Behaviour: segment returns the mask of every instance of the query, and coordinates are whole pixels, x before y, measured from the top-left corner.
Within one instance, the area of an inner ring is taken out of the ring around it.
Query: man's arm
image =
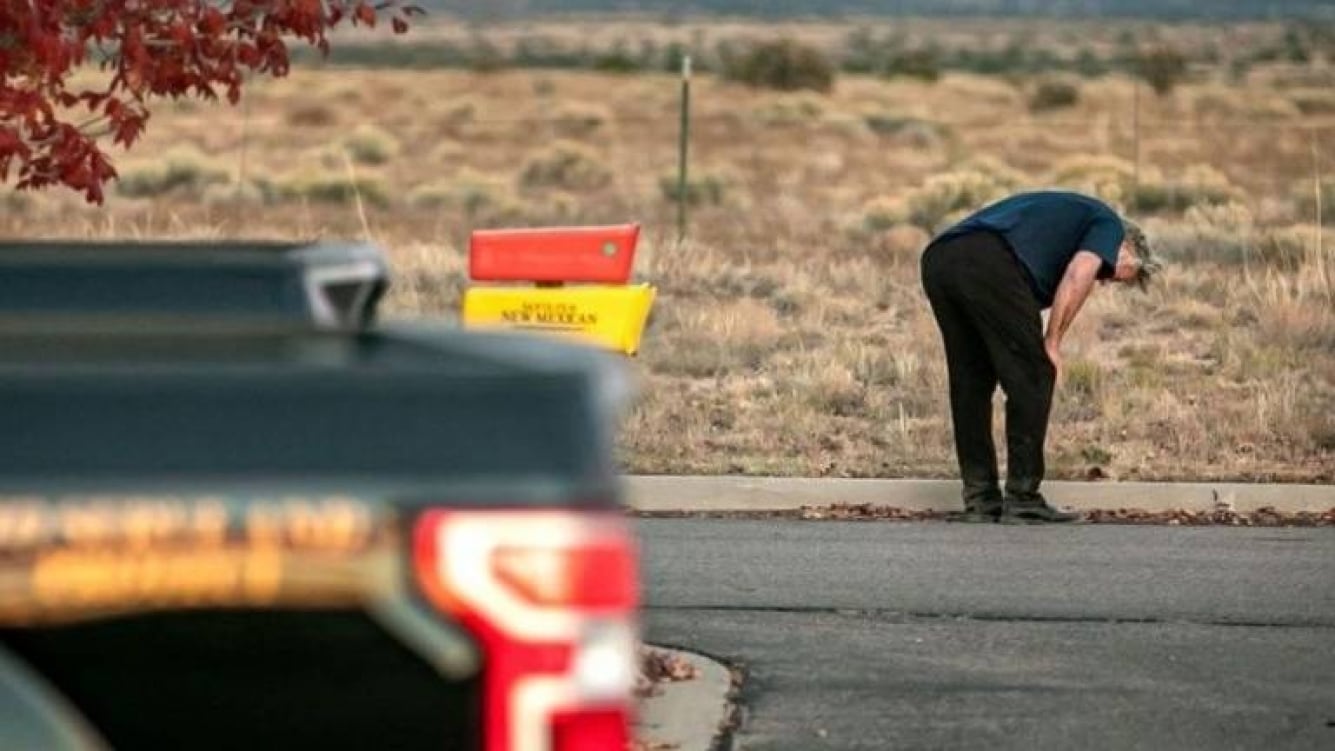
[[[1045,348],[1060,380],[1062,370],[1062,360],[1060,352],[1060,344],[1067,330],[1092,290],[1103,260],[1092,251],[1082,250],[1077,252],[1069,263],[1055,293],[1050,312],[1045,340]]]

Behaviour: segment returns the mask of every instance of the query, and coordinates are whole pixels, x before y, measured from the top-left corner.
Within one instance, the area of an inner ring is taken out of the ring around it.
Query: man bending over
[[[1061,342],[1096,281],[1136,284],[1143,289],[1160,268],[1142,231],[1100,200],[1072,192],[1044,191],[1018,194],[988,206],[941,233],[926,247],[921,262],[923,284],[944,340],[955,445],[963,484],[964,513],[959,518],[967,521],[1015,523],[1069,522],[1079,515],[1050,506],[1039,490],[1045,473],[1044,446],[1054,387],[1062,372]],[[999,383],[1006,397],[1005,416],[1008,464],[1004,496],[1000,488],[996,455],[992,437],[992,396]],[[1050,308],[1046,332],[1042,326],[1041,310]]]

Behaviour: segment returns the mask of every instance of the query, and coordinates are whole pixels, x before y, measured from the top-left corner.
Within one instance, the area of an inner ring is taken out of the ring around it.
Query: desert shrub
[[[359,198],[367,205],[382,207],[389,205],[390,195],[385,181],[378,176],[360,175],[354,180],[346,173],[334,171],[316,171],[295,176],[279,184],[277,191],[280,198],[306,200],[317,203],[338,204],[352,204]]]
[[[659,180],[660,194],[669,202],[676,203],[684,199],[689,206],[699,206],[703,205],[718,206],[724,203],[732,179],[720,172],[704,172],[700,174],[688,174],[684,192],[680,189],[678,177],[675,173],[662,175]]]
[[[1335,92],[1317,89],[1318,90],[1304,90],[1295,92],[1290,95],[1290,100],[1302,115],[1326,115],[1335,114]]]
[[[1160,44],[1138,52],[1134,62],[1136,73],[1147,82],[1160,97],[1169,94],[1187,75],[1187,60],[1180,51],[1166,44]]]
[[[939,123],[914,117],[874,112],[864,116],[863,120],[868,130],[878,135],[887,137],[911,147],[919,149],[927,149],[939,147],[951,134],[950,128]]]
[[[344,149],[355,162],[366,165],[381,165],[393,159],[399,152],[400,144],[391,134],[373,125],[362,125],[344,138],[342,144]]]
[[[863,415],[867,409],[867,389],[847,367],[831,363],[808,378],[794,381],[792,385],[810,408],[822,414],[846,417]]]
[[[932,128],[939,127],[937,123],[910,116],[904,116],[895,114],[879,112],[866,114],[863,119],[869,130],[880,135],[897,135],[911,128],[920,126]]]
[[[482,108],[478,101],[468,96],[455,99],[441,99],[427,110],[426,117],[434,133],[458,137],[470,135],[476,128]]]
[[[462,160],[465,155],[465,147],[457,141],[449,139],[442,139],[432,146],[427,156],[428,163],[442,167],[450,167]]]
[[[611,49],[597,53],[593,57],[590,67],[599,72],[626,74],[638,72],[641,68],[641,62],[627,50],[623,44],[618,44]]]
[[[1113,204],[1122,204],[1134,181],[1134,166],[1128,161],[1110,155],[1068,157],[1055,165],[1049,179],[1053,185],[1097,196]]]
[[[893,265],[916,263],[920,255],[931,239],[931,235],[920,228],[905,224],[899,224],[879,232],[871,248],[879,261],[887,261]],[[892,299],[896,296],[892,291],[886,298]]]
[[[611,113],[604,105],[579,102],[565,102],[559,106],[552,115],[553,127],[558,135],[569,138],[577,138],[589,136],[603,128],[605,124],[611,120]]]
[[[1193,165],[1179,175],[1164,177],[1151,174],[1143,177],[1140,184],[1134,187],[1128,198],[1128,207],[1134,211],[1150,213],[1184,211],[1195,206],[1226,203],[1240,196],[1239,192],[1221,172],[1207,165]]]
[[[764,302],[748,298],[733,301],[692,307],[682,306],[665,310],[657,336],[660,346],[651,348],[645,353],[651,369],[656,373],[702,378],[756,370],[763,365],[781,346],[785,330],[775,311]]]
[[[518,207],[518,202],[506,180],[463,167],[451,178],[438,180],[418,186],[410,191],[407,198],[410,205],[418,208],[458,210],[471,217],[500,213],[510,213]]]
[[[778,39],[755,44],[734,58],[725,61],[724,72],[725,78],[759,88],[767,88],[785,91],[810,90],[827,93],[834,85],[836,73],[833,65],[822,51],[791,39]]]
[[[1079,102],[1080,96],[1079,86],[1076,82],[1060,78],[1046,78],[1037,84],[1029,100],[1029,109],[1034,112],[1042,112],[1073,107]]]
[[[1298,271],[1310,257],[1309,253],[1313,240],[1311,231],[1302,227],[1275,227],[1266,229],[1256,238],[1254,259],[1263,265],[1288,271]]]
[[[816,95],[800,93],[796,94],[784,94],[765,99],[755,110],[756,118],[764,124],[781,126],[813,124],[820,121],[825,111],[824,103]]]
[[[338,114],[336,109],[322,102],[308,102],[296,105],[287,115],[287,122],[291,125],[301,127],[326,127],[338,123]]]
[[[937,50],[928,48],[921,48],[895,52],[888,56],[881,68],[881,74],[886,77],[909,77],[933,83],[941,78],[942,66]]]
[[[129,197],[151,197],[173,192],[199,196],[208,186],[228,182],[230,178],[229,170],[218,161],[210,158],[192,146],[181,146],[170,149],[156,162],[146,162],[127,166],[122,169],[117,185],[118,192]]]
[[[867,202],[862,208],[862,229],[872,232],[881,232],[906,223],[909,218],[909,210],[903,198],[884,196],[879,196]]]
[[[0,209],[12,214],[22,214],[28,212],[35,205],[35,193],[28,191],[20,191],[6,185],[0,192]]]
[[[1184,263],[1205,262],[1229,265],[1254,265],[1291,271],[1300,267],[1306,258],[1311,237],[1309,232],[1300,227],[1292,228],[1269,227],[1260,225],[1246,206],[1237,202],[1193,207],[1187,210],[1180,221],[1157,223],[1152,239],[1157,250],[1166,258]]]
[[[1257,232],[1254,216],[1244,204],[1231,203],[1223,205],[1191,208],[1179,221],[1157,223],[1152,237],[1156,250],[1165,257],[1177,262],[1201,262],[1240,263],[1252,253]]]
[[[227,206],[249,206],[269,204],[278,200],[273,184],[267,180],[248,180],[241,183],[220,183],[209,185],[203,192],[201,198],[203,202],[210,205]]]
[[[553,187],[571,191],[581,191],[594,190],[605,186],[612,181],[612,172],[599,158],[595,152],[577,143],[560,142],[549,148],[533,155],[526,162],[521,175],[521,184],[527,188],[546,188]]]
[[[1317,211],[1317,189],[1314,181],[1304,180],[1293,187],[1293,198],[1295,207],[1304,220],[1315,223]],[[1322,223],[1328,225],[1335,224],[1335,179],[1326,179],[1320,182],[1320,199],[1321,219]]]
[[[1064,383],[1062,391],[1064,396],[1093,404],[1099,403],[1105,386],[1106,377],[1101,366],[1095,361],[1084,359],[1071,359],[1066,362],[1063,375]]]
[[[1252,90],[1246,92],[1220,87],[1204,87],[1196,95],[1192,107],[1198,115],[1208,118],[1228,118],[1237,117],[1267,120],[1283,120],[1296,118],[1303,114],[1298,98],[1293,98]]]
[[[921,187],[911,192],[907,198],[907,218],[910,223],[930,232],[936,232],[961,212],[978,208],[985,204],[1000,198],[1017,186],[1013,180],[982,170],[964,170],[929,177]]]
[[[493,73],[504,69],[510,62],[503,51],[489,39],[479,34],[472,39],[466,54],[469,69],[479,73]]]

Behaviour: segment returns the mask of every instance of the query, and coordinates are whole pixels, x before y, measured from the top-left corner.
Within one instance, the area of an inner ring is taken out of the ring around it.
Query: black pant
[[[1019,261],[1001,236],[985,231],[952,238],[929,247],[921,261],[923,284],[944,340],[948,371],[954,435],[967,506],[991,502],[999,497],[997,461],[992,435],[992,396],[999,383],[1006,396],[1006,433],[1008,453],[1007,496],[1030,499],[1037,494],[1045,472],[1043,451],[1055,380],[1055,370],[1045,351],[1040,308]]]

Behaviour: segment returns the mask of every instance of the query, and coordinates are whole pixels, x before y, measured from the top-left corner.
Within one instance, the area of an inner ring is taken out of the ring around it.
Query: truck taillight
[[[419,517],[414,532],[414,565],[419,584],[433,605],[452,616],[477,637],[484,649],[484,730],[486,751],[619,751],[627,746],[634,674],[638,597],[637,549],[627,521],[617,513],[533,510],[474,511],[431,510]]]

